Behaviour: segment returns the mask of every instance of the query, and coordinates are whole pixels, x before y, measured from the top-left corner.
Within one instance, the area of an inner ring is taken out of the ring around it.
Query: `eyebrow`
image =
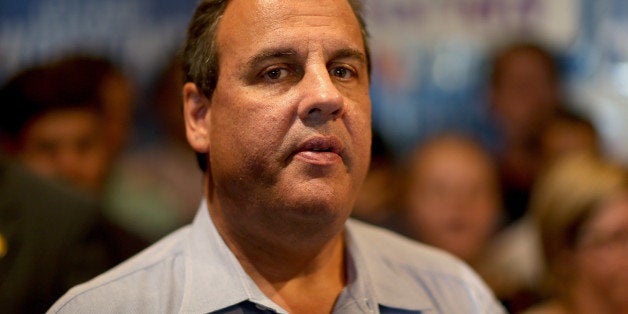
[[[271,49],[265,50],[253,56],[247,60],[246,64],[248,68],[254,68],[258,64],[267,60],[272,59],[290,57],[297,55],[297,51],[293,49]],[[346,48],[334,52],[331,57],[332,60],[337,59],[350,58],[357,59],[360,63],[366,64],[366,57],[365,53],[356,49]]]
[[[261,52],[255,55],[248,59],[249,60],[245,63],[248,68],[254,68],[258,64],[266,60],[278,58],[283,58],[289,56],[294,56],[298,53],[293,49],[269,49]]]
[[[342,49],[334,52],[332,55],[332,60],[337,59],[349,58],[356,59],[360,62],[364,64],[366,64],[366,56],[363,52],[356,49],[348,48],[344,49]]]

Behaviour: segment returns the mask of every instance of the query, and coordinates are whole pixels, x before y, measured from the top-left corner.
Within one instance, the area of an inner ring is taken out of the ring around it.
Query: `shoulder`
[[[466,272],[468,267],[456,257],[442,250],[419,242],[386,229],[351,219],[348,223],[349,230],[354,237],[354,240],[364,255],[370,259],[386,260],[390,266],[407,267],[412,268],[418,271],[422,271],[455,275],[459,275]]]
[[[390,291],[393,291],[397,298],[416,299],[420,296],[425,299],[441,312],[456,313],[462,312],[475,313],[502,313],[503,309],[487,286],[473,270],[461,260],[447,252],[418,242],[385,229],[350,219],[347,225],[350,234],[363,260],[363,265],[369,273],[375,289],[378,295],[392,298]]]
[[[85,283],[79,285],[72,288],[51,307],[48,313],[58,313],[91,312],[95,309],[104,312],[136,312],[140,310],[155,312],[174,312],[180,304],[182,289],[185,273],[184,248],[190,226],[180,229],[119,265]]]

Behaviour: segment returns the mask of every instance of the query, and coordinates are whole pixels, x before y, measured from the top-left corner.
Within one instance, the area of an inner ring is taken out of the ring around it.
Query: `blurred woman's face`
[[[420,158],[415,161],[415,169],[410,183],[407,204],[407,218],[413,229],[413,236],[419,240],[446,250],[469,262],[478,257],[495,229],[496,222],[499,215],[499,197],[493,172],[488,161],[478,151],[456,143],[443,142],[425,151]]]
[[[619,312],[625,313],[628,309],[628,191],[615,197],[600,205],[596,212],[585,226],[584,232],[576,249],[574,260],[576,284],[586,287],[588,292],[606,304],[611,306]]]

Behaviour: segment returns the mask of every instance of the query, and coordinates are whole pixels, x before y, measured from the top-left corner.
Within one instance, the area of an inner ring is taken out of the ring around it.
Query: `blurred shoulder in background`
[[[63,185],[32,173],[20,165],[4,158],[0,158],[0,238],[2,243],[0,251],[0,309],[6,313],[44,313],[55,300],[73,286],[91,278],[123,261],[145,247],[147,243],[107,220],[102,214],[98,205],[93,199],[67,185]]]

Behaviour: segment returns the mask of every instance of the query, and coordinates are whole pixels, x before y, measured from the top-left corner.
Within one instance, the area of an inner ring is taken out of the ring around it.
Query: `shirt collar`
[[[351,219],[346,223],[346,236],[347,246],[356,274],[356,281],[354,285],[362,288],[349,288],[363,290],[364,295],[372,300],[364,300],[367,306],[372,303],[387,307],[411,311],[427,311],[436,309],[425,289],[417,289],[416,278],[412,278],[410,274],[403,272],[403,265],[393,258],[383,255],[377,245],[378,241],[369,238],[377,235],[367,230],[372,227]]]
[[[192,224],[185,250],[185,284],[181,312],[207,313],[219,310],[245,301],[249,301],[280,313],[288,313],[283,309],[265,296],[243,269],[237,259],[224,242],[210,218],[206,201],[203,201]],[[371,309],[376,304],[388,307],[414,311],[433,309],[434,307],[428,295],[422,290],[417,291],[416,286],[406,274],[400,274],[397,267],[391,267],[391,260],[384,259],[368,238],[363,236],[365,225],[350,219],[346,225],[345,239],[347,244],[349,274],[352,278],[347,288],[362,308]]]
[[[204,313],[216,311],[245,301],[250,301],[263,307],[272,309],[279,313],[288,313],[266,297],[245,272],[218,232],[209,215],[207,203],[203,201],[192,224],[185,250],[185,284],[182,305],[182,312]]]

